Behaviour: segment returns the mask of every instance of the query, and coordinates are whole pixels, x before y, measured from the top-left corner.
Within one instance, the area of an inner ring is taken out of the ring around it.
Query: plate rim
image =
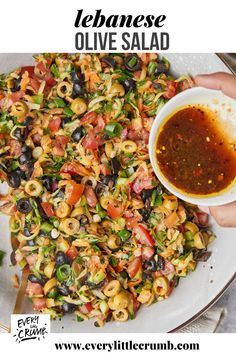
[[[184,328],[202,315],[216,303],[216,302],[225,292],[235,280],[236,278],[236,271],[233,275],[225,285],[213,299],[206,305],[198,311],[192,316],[188,319],[174,328],[166,332],[167,333],[174,333]],[[230,70],[233,75],[236,76],[234,71],[232,69],[229,64],[225,62],[219,54],[220,53],[207,53],[210,54],[214,54],[214,56],[218,58],[225,67],[226,69]],[[22,53],[25,54],[30,54],[28,53]],[[172,53],[175,54],[180,54],[178,53]],[[195,54],[193,53],[188,53],[191,54]],[[119,333],[123,333],[121,332],[116,332]],[[17,54],[19,53],[15,53],[13,54]],[[150,333],[154,333],[156,332],[152,332]],[[201,53],[196,53],[199,54]],[[69,332],[64,332],[67,333]]]
[[[189,319],[185,321],[181,324],[173,329],[167,332],[168,333],[174,333],[184,328],[188,325],[192,323],[193,321],[197,319],[202,315],[216,303],[216,302],[224,293],[235,280],[236,278],[236,271],[234,274],[227,283],[215,297],[206,305]]]

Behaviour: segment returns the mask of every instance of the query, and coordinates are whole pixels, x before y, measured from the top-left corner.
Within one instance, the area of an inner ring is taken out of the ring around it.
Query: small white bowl
[[[149,139],[149,155],[152,166],[157,177],[164,186],[172,193],[181,199],[187,202],[200,205],[211,206],[223,205],[236,200],[236,180],[226,189],[214,194],[203,196],[194,195],[183,192],[166,179],[166,178],[162,173],[158,165],[156,157],[156,142],[159,130],[167,118],[174,112],[184,106],[197,104],[205,106],[214,111],[215,111],[222,122],[222,126],[225,132],[227,132],[236,142],[236,101],[226,96],[220,91],[212,90],[200,87],[195,87],[182,92],[177,95],[167,102],[157,115],[152,126]]]

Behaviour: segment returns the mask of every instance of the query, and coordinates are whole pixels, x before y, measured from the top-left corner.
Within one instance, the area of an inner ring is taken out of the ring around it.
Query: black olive
[[[33,126],[33,118],[31,116],[27,116],[22,124],[24,126],[26,126],[29,131],[32,130]]]
[[[153,81],[152,85],[154,89],[161,89],[162,87],[160,83],[154,82]]]
[[[147,222],[150,216],[150,210],[145,208],[142,208],[140,212],[142,216],[142,220],[146,222]]]
[[[152,282],[153,279],[152,272],[148,270],[149,271],[146,271],[142,272],[142,279],[145,283],[146,280],[151,280]]]
[[[71,73],[71,80],[74,84],[75,83],[83,84],[85,77],[84,79],[84,74],[82,74],[80,70],[73,70]]]
[[[14,85],[11,89],[12,92],[16,92],[20,90],[21,86],[21,79],[22,79],[20,76],[19,78],[14,80]]]
[[[126,79],[122,81],[122,85],[124,86],[125,90],[126,93],[130,91],[130,90],[134,90],[136,88],[136,84],[135,80],[131,79]]]
[[[141,69],[141,59],[135,54],[131,54],[127,56],[126,57],[124,63],[125,67],[128,71],[133,72],[137,71]]]
[[[104,141],[105,140],[110,140],[110,139],[109,135],[105,134],[103,136]]]
[[[42,181],[43,185],[49,192],[52,191],[52,177],[45,175],[43,176],[42,177]]]
[[[109,312],[106,318],[106,322],[110,322],[112,318],[112,312]]]
[[[193,257],[196,261],[201,262],[206,262],[211,256],[212,252],[207,251],[203,250],[198,250],[194,249],[193,252]]]
[[[12,251],[10,257],[11,262],[13,266],[15,266],[17,262],[15,256],[15,251]]]
[[[9,156],[9,151],[4,151],[6,152],[0,153],[0,157],[4,157]]]
[[[26,139],[28,135],[28,129],[26,128],[17,127],[14,132],[14,135],[16,139],[22,142],[24,142]]]
[[[85,214],[81,215],[80,220],[81,227],[82,226],[84,226],[88,224],[89,222],[88,218]]]
[[[71,122],[71,118],[70,117],[66,117],[64,118],[63,118],[61,123],[61,127],[64,128],[67,123]]]
[[[31,235],[29,228],[26,226],[25,225],[23,232],[26,237],[30,237]]]
[[[158,266],[158,270],[163,270],[165,266],[165,260],[162,256],[158,255],[157,266]]]
[[[66,254],[64,252],[60,251],[59,250],[56,254],[55,259],[56,257],[56,264],[59,265],[68,264],[70,263],[68,258]]]
[[[143,265],[144,269],[145,269],[152,272],[156,272],[158,268],[158,266],[157,262],[153,259],[146,261],[143,262]]]
[[[105,283],[105,278],[103,281],[97,284],[96,284],[92,282],[87,281],[86,284],[91,290],[94,289],[98,289],[102,287]]]
[[[120,163],[117,159],[116,157],[115,157],[111,159],[111,166],[113,174],[118,174],[118,172],[119,172],[121,168],[121,164]]]
[[[8,183],[10,187],[14,188],[18,188],[20,186],[21,182],[21,172],[20,174],[19,170],[16,170],[12,172],[8,175]]]
[[[116,63],[114,59],[112,58],[114,57],[109,56],[105,56],[101,58],[101,62],[105,63],[106,64],[112,68],[114,69],[116,65]]]
[[[73,98],[80,97],[85,95],[85,92],[82,86],[79,82],[75,82],[73,85],[73,92],[72,94]]]
[[[42,285],[44,285],[45,284],[47,280],[46,281],[45,277],[41,277],[39,278],[35,276],[37,275],[31,274],[28,275],[28,280],[32,283],[36,283]]]
[[[157,67],[155,68],[154,75],[157,76],[163,73],[167,73],[169,68],[168,67],[166,64],[161,61],[157,63]]]
[[[98,182],[95,188],[95,192],[97,196],[97,197],[101,197],[107,189],[106,185],[102,183],[99,182],[99,184]]]
[[[23,145],[21,149],[22,153],[26,153],[31,154],[32,157],[32,148],[31,147],[27,145]]]
[[[33,209],[31,204],[28,198],[22,198],[17,202],[16,206],[18,211],[24,214],[27,214],[33,210],[31,209]]]
[[[57,198],[64,199],[65,193],[65,189],[63,188],[61,189],[59,189],[58,193],[56,195]]]
[[[156,188],[157,195],[162,195],[163,193],[163,189],[160,183]]]
[[[78,142],[80,141],[83,136],[83,132],[82,127],[77,127],[79,128],[76,128],[73,132],[71,136],[73,140],[73,141]]]
[[[153,191],[154,190],[150,190],[151,189],[147,190],[143,190],[141,193],[141,197],[144,203],[145,201],[146,203],[146,200],[151,198]]]
[[[22,165],[30,162],[32,158],[32,153],[31,151],[28,151],[24,152],[24,153],[20,155],[18,159],[20,164]]]
[[[33,274],[29,274],[28,279],[31,283],[37,283],[41,285],[44,285],[46,281],[45,278],[39,278]]]
[[[63,302],[62,308],[61,306],[63,312],[66,313],[71,313],[75,310],[77,306],[76,305],[65,302],[64,304]]]
[[[116,182],[118,176],[116,175],[118,174],[115,174],[111,175],[104,176],[101,178],[101,182],[106,185],[110,187],[112,187]]]
[[[59,294],[65,296],[67,296],[71,294],[71,290],[65,285],[61,285],[61,286],[57,288]]]
[[[27,243],[28,246],[35,246],[35,244],[34,240],[28,240]]]
[[[42,219],[46,220],[50,219],[49,218],[45,212],[41,205],[41,202],[37,201],[37,205],[39,213],[42,218]]]
[[[1,170],[5,172],[7,172],[7,167],[1,163],[0,164],[0,170]]]
[[[24,179],[28,181],[31,177],[32,174],[34,170],[34,165],[33,161],[29,161],[29,162],[25,164],[26,168],[26,171],[24,171],[24,178],[22,177]]]

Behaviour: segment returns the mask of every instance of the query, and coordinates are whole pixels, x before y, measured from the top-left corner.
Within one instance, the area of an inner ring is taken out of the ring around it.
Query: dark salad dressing
[[[172,183],[176,187],[186,193],[198,195],[205,195],[219,192],[228,187],[234,180],[236,176],[236,153],[234,144],[229,142],[229,138],[222,130],[218,121],[215,113],[204,107],[196,105],[197,106],[187,106],[174,113],[163,125],[157,138],[156,147],[156,156],[159,167],[164,177]]]

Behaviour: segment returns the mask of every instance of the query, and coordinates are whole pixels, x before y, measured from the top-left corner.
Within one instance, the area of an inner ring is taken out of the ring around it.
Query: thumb
[[[219,225],[225,227],[236,227],[236,202],[235,202],[225,205],[214,207],[209,207],[210,213]]]
[[[197,86],[201,86],[206,88],[220,90],[226,95],[234,99],[236,99],[236,77],[230,74],[222,72],[219,72],[211,74],[199,75],[194,78],[194,80]]]

